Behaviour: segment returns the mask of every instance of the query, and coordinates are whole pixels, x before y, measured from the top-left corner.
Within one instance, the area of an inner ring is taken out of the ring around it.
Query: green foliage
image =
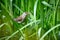
[[[43,0],[45,1],[41,0],[0,0],[0,40],[60,40],[59,37],[60,39],[60,0]],[[28,12],[29,14],[22,23],[18,23],[13,20],[15,18],[16,18],[22,14],[24,13],[22,12]]]

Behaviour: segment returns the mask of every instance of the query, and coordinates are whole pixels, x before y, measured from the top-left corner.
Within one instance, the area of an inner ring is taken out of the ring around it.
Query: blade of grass
[[[53,8],[52,5],[48,4],[46,1],[42,1],[42,5],[43,3],[44,5],[49,7],[52,8]]]
[[[59,1],[60,0],[58,0],[55,7],[54,14],[53,22],[55,26],[56,17],[56,13]]]
[[[45,39],[43,38],[45,37],[53,30],[58,27],[60,26],[60,24],[57,25],[48,30],[40,39],[41,40]]]
[[[36,12],[38,1],[39,0],[36,0],[34,7],[34,17],[36,21]]]
[[[56,25],[57,17],[56,19],[57,15],[56,17],[57,12],[56,14],[57,10],[57,6],[58,7],[59,0],[57,0],[54,12],[53,23],[53,25]],[[53,30],[53,32],[55,40],[57,40],[56,36],[54,32]]]
[[[13,6],[14,6],[22,13],[24,12],[16,5],[14,3]]]
[[[12,0],[10,0],[9,10],[12,15],[13,15],[12,12],[13,14],[12,8],[13,10],[12,5]]]
[[[0,29],[2,27],[7,23],[4,23],[0,25]]]
[[[7,35],[6,37],[4,37],[0,38],[0,40],[2,40],[8,37]]]
[[[41,29],[41,26],[38,30],[38,35],[37,33],[38,37],[39,38],[40,38],[41,34],[42,27]]]

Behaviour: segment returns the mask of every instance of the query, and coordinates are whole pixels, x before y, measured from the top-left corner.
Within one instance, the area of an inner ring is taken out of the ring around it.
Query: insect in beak
[[[26,17],[28,14],[28,12],[24,12],[23,14],[18,17],[13,19],[15,21],[19,23],[23,22]]]

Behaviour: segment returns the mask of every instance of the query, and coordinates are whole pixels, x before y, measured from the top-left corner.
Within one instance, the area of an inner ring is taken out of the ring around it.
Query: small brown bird
[[[24,12],[22,15],[14,19],[14,21],[18,22],[19,23],[23,22],[25,18],[28,14],[28,12]]]

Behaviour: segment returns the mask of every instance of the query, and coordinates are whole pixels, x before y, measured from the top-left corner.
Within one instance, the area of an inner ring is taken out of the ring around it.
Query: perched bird
[[[15,21],[19,23],[23,22],[25,18],[28,14],[28,12],[24,12],[23,14],[16,18],[14,18],[14,22]]]

